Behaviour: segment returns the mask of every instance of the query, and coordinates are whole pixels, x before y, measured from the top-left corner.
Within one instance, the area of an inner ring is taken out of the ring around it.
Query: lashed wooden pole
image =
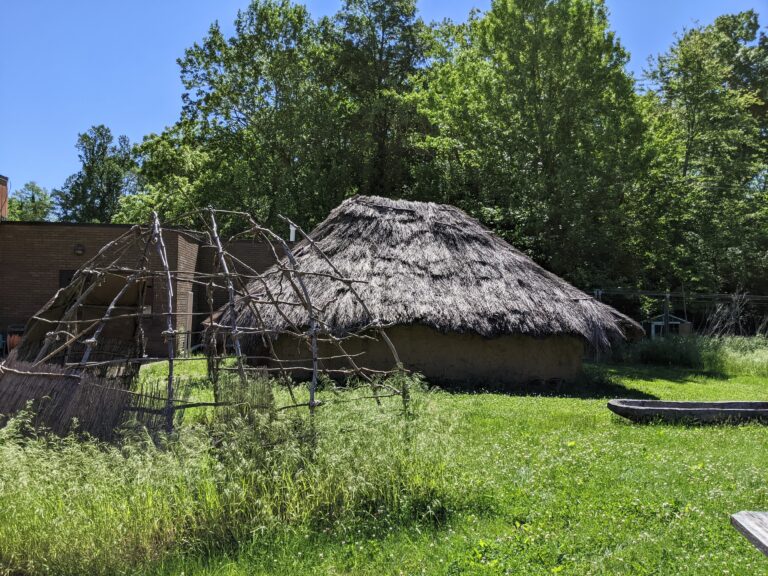
[[[315,398],[318,380],[318,343],[317,328],[318,322],[315,309],[313,305],[309,292],[299,269],[298,263],[293,253],[287,243],[281,238],[279,238],[290,266],[287,270],[296,276],[296,282],[300,288],[309,317],[309,331],[311,347],[312,361],[312,376],[309,391],[310,396],[309,403],[310,414],[314,415],[314,413],[317,403]]]
[[[317,245],[313,238],[308,234],[299,226],[287,217],[280,215],[279,217],[297,230],[316,252],[326,263],[337,276],[347,287],[359,303],[368,317],[372,320],[378,333],[382,338],[389,349],[395,361],[398,371],[403,372],[404,367],[396,349],[386,332],[383,328],[379,319],[374,317],[364,300],[359,294],[350,280],[345,280],[345,277],[322,250]],[[407,411],[410,399],[410,393],[406,382],[401,392],[405,409]],[[355,369],[359,370],[350,356],[350,361]],[[339,344],[338,346],[345,355],[346,351]],[[372,388],[376,397],[377,391],[375,385]],[[377,403],[380,404],[379,398],[376,398]]]
[[[309,318],[310,349],[312,356],[312,376],[309,391],[310,395],[309,408],[312,415],[319,404],[315,398],[318,379],[318,318],[308,290],[302,278],[302,273],[298,268],[298,263],[292,251],[284,239],[267,228],[260,227],[248,213],[225,211],[224,212],[243,216],[249,220],[252,226],[251,230],[259,232],[267,241],[272,250],[279,269],[291,286],[302,305],[306,308]],[[289,266],[281,266],[279,257],[272,244],[272,240],[276,241],[281,247],[287,259]],[[276,300],[273,304],[277,312],[283,316],[289,324],[293,324],[280,310],[279,304]],[[260,274],[258,278],[264,281]],[[229,314],[234,314],[232,309]],[[268,289],[267,294],[271,296]]]
[[[167,253],[157,212],[152,212],[152,241],[158,254],[165,276],[167,284],[166,291],[166,308],[165,312],[166,324],[166,329],[165,333],[168,353],[168,367],[167,394],[165,411],[166,425],[166,430],[169,434],[173,432],[174,422],[174,361],[176,344],[175,339],[175,332],[173,322],[173,288],[172,277],[167,257]]]
[[[218,226],[213,209],[210,209],[210,222],[211,226],[210,231],[212,242],[217,252],[219,267],[225,278],[228,294],[228,307],[230,319],[230,331],[235,351],[239,376],[243,387],[247,386],[247,379],[237,324],[236,301],[236,294],[230,270],[226,260],[225,253],[218,231]]]

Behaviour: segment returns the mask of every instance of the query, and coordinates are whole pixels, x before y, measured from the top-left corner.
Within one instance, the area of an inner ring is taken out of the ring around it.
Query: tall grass
[[[209,425],[205,416],[187,419],[178,436],[159,447],[136,431],[118,445],[45,436],[32,429],[29,419],[19,417],[0,433],[0,574],[182,574],[255,576],[271,574],[380,576],[384,574],[465,575],[636,575],[766,574],[766,560],[728,523],[728,515],[739,510],[768,510],[767,427],[759,425],[697,427],[657,424],[636,426],[607,411],[604,398],[427,393],[414,391],[414,421],[402,418],[399,398],[389,399],[381,410],[372,403],[325,406],[319,410],[314,433],[306,417],[284,417],[275,427],[250,417]],[[616,384],[639,394],[675,400],[765,399],[764,377],[715,378],[682,370],[614,366],[591,368],[609,373]]]
[[[690,368],[725,375],[737,375],[768,376],[768,338],[763,336],[749,337],[739,337],[674,336],[666,338],[645,339],[631,344],[618,352],[617,357],[618,361]]]
[[[381,409],[370,403],[351,403],[325,409],[311,423],[306,415],[273,420],[252,414],[210,427],[187,426],[161,446],[136,432],[116,446],[71,437],[59,438],[32,430],[29,416],[14,417],[0,433],[0,574],[109,574],[151,571],[156,564],[191,555],[203,558],[247,548],[274,546],[284,536],[308,533],[376,532],[399,525],[443,523],[453,510],[470,506],[482,491],[467,489],[473,482],[452,462],[452,421],[436,410],[431,394],[416,394],[417,418],[405,418],[394,401]]]

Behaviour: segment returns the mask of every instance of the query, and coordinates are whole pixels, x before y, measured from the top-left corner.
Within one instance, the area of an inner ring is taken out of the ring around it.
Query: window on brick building
[[[74,270],[59,270],[59,288],[63,288],[70,284],[73,278],[76,271]]]
[[[144,298],[142,311],[143,315],[147,316],[151,316],[153,311],[154,295],[154,290],[151,281],[146,284],[144,294]]]

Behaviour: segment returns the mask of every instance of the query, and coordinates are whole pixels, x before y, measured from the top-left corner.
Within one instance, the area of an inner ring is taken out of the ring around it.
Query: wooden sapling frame
[[[303,229],[287,218],[280,217],[297,231],[329,271],[304,271],[291,245],[273,231],[258,224],[249,213],[208,209],[195,213],[203,231],[193,233],[215,252],[213,273],[171,270],[160,217],[154,211],[147,227],[136,226],[110,243],[76,273],[70,287],[58,293],[62,315],[53,318],[46,316],[46,308],[32,319],[41,326],[52,325],[36,349],[32,341],[27,348],[34,351],[32,358],[23,358],[16,364],[0,363],[0,412],[5,405],[18,409],[19,388],[13,388],[13,378],[45,381],[39,388],[53,392],[59,382],[69,386],[89,385],[90,394],[115,395],[115,400],[107,402],[109,407],[160,422],[165,433],[173,433],[176,413],[190,408],[209,407],[216,408],[238,406],[240,401],[224,401],[222,387],[232,383],[219,380],[219,370],[235,371],[240,388],[251,385],[250,374],[269,379],[275,373],[286,386],[292,403],[270,409],[275,412],[306,406],[313,417],[319,405],[373,399],[380,404],[383,398],[400,395],[407,407],[409,393],[406,380],[400,390],[378,379],[403,370],[401,360],[380,319],[374,318],[356,285],[366,286],[364,281],[346,277]],[[174,311],[174,281],[183,281],[205,289],[207,325],[201,334],[214,392],[214,402],[190,402],[178,397],[176,364],[194,359],[177,356],[178,319],[183,313]],[[156,316],[163,318],[167,371],[164,397],[153,392],[137,392],[129,388],[137,381],[140,366],[159,359],[145,355],[144,309],[147,283],[157,279],[163,290]],[[309,284],[318,275],[338,282],[357,300],[372,321],[356,331],[337,336],[324,314],[332,302],[325,302],[321,308],[313,299]],[[268,270],[259,272],[227,251],[218,220],[222,216],[238,219],[245,229],[230,240],[246,237],[266,244],[276,263]],[[339,397],[321,403],[317,397],[319,379],[322,373],[342,377],[355,376],[373,391],[370,395]],[[364,366],[364,353],[350,354],[343,344],[352,339],[375,340],[374,334],[383,340],[392,355],[395,370],[378,370]],[[103,352],[105,328],[112,322],[122,322],[134,320],[134,332],[122,352],[94,359],[95,351]],[[89,297],[109,278],[124,279],[98,318],[85,319],[80,312],[92,306]],[[302,364],[308,360],[279,358],[274,342],[280,336],[299,340],[307,349],[310,366]],[[294,392],[293,375],[309,372],[308,401],[301,401]],[[266,354],[247,356],[242,346],[242,338],[259,339]],[[286,326],[277,332],[265,324],[263,309],[274,310]],[[303,309],[307,325],[298,325],[286,315],[285,309]],[[123,263],[132,247],[138,246],[140,255],[134,267]],[[131,380],[120,379],[118,388],[104,378],[113,369]],[[136,288],[136,302],[127,313],[121,303]],[[248,310],[254,321],[249,325],[240,325],[238,311]],[[227,340],[232,343],[234,368],[228,366]],[[324,356],[319,353],[321,342],[338,351]],[[69,361],[75,347],[84,347],[78,362]],[[281,278],[279,293],[271,288],[270,279]],[[216,307],[216,294],[227,296],[223,307]],[[106,433],[99,426],[99,415],[90,414],[99,433]],[[325,369],[325,362],[349,366]],[[103,416],[111,422],[119,420],[117,413]],[[88,410],[88,406],[75,406],[73,414]],[[226,323],[218,322],[219,315],[226,312]],[[62,421],[55,424],[64,432]],[[48,413],[56,413],[56,405]]]

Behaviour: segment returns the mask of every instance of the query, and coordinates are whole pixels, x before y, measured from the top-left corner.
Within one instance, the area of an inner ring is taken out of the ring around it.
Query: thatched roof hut
[[[393,327],[388,330],[406,365],[437,381],[501,381],[530,379],[569,378],[579,371],[585,343],[603,347],[614,341],[643,331],[637,323],[550,273],[462,211],[451,206],[356,195],[342,203],[309,235],[342,275],[367,282],[357,285],[370,315],[344,284],[334,279],[329,265],[306,240],[294,250],[299,269],[322,274],[304,277],[314,305],[323,310],[327,329],[338,336],[357,330],[376,320]],[[260,305],[258,311],[266,327],[278,334],[293,324],[306,327],[308,320],[304,307]],[[268,289],[287,302],[297,297],[279,274],[266,274]],[[391,359],[373,344],[359,344],[368,357],[367,363],[381,363]],[[250,306],[241,304],[238,313],[239,325],[258,325]],[[264,290],[264,283],[255,280],[248,288],[252,295]],[[297,349],[284,341],[283,352]]]

